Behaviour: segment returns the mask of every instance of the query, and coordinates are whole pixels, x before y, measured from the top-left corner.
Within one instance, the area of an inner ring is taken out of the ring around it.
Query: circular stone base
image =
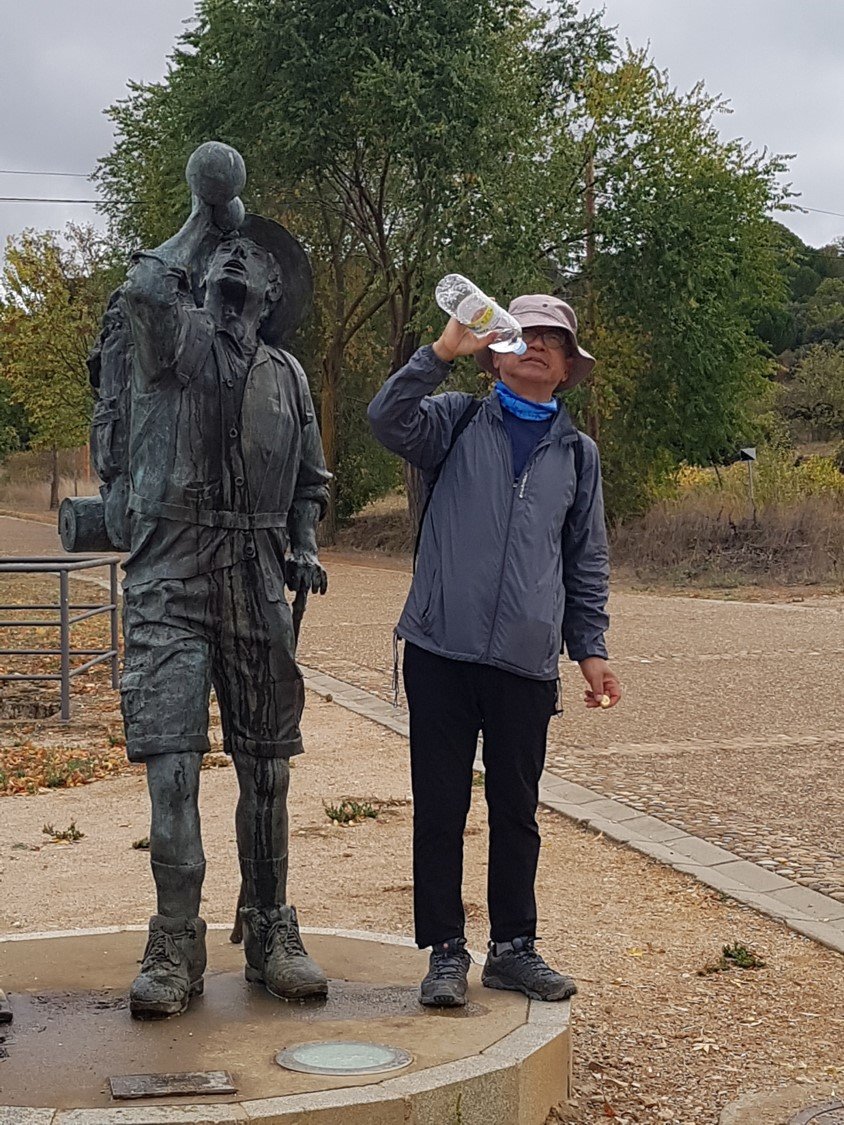
[[[0,1029],[0,1125],[163,1125],[168,1122],[214,1125],[224,1122],[301,1123],[357,1125],[436,1125],[457,1120],[463,1125],[542,1125],[551,1107],[567,1099],[570,1075],[569,1004],[536,1004],[518,994],[484,990],[473,966],[466,1008],[434,1011],[418,1005],[418,985],[427,968],[427,954],[391,937],[307,930],[306,946],[331,979],[328,1001],[284,1003],[243,979],[243,949],[227,942],[228,927],[209,929],[205,995],[194,999],[185,1015],[164,1020],[136,1021],[129,1016],[127,991],[143,952],[146,930],[135,928],[0,939],[1,987],[6,991],[15,1019]],[[285,1047],[330,1040],[377,1043],[409,1052],[413,1063],[396,1075],[327,1076],[282,1070],[274,1059]],[[236,1094],[114,1101],[108,1080],[125,1075],[228,1071]]]

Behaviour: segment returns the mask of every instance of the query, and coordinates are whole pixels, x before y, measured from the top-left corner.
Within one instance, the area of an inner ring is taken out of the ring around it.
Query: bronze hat
[[[239,229],[240,234],[265,249],[275,258],[281,273],[282,290],[281,297],[261,325],[260,334],[265,343],[278,348],[288,345],[310,311],[313,295],[313,276],[308,256],[299,241],[279,223],[263,217],[247,213]]]

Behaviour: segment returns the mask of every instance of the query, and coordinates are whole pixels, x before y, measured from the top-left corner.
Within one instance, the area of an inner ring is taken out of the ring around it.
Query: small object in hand
[[[605,709],[611,706],[611,699],[609,695],[605,694],[600,698],[600,706]]]
[[[4,991],[0,989],[0,1024],[11,1023],[13,1019],[13,1012]]]

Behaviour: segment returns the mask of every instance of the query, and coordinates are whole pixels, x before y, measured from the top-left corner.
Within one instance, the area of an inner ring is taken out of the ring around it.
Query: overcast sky
[[[844,0],[605,0],[606,19],[637,47],[650,43],[652,56],[683,91],[699,80],[731,101],[735,112],[721,121],[723,135],[744,137],[756,147],[794,155],[790,178],[803,204],[816,210],[783,218],[806,242],[821,246],[844,233]],[[166,59],[194,5],[193,0],[0,0],[0,197],[94,198],[95,187],[82,179],[7,174],[9,170],[90,173],[97,158],[108,151],[113,137],[103,109],[125,94],[127,80],[157,80],[165,73]],[[59,229],[69,220],[95,219],[93,208],[74,204],[14,203],[0,200],[0,245],[27,226]],[[584,10],[598,5],[582,0]]]

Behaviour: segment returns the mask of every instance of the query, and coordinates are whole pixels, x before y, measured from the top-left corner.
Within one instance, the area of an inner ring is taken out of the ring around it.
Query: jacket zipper
[[[508,514],[501,565],[499,569],[499,579],[493,615],[484,656],[485,661],[488,658],[497,621],[501,591],[504,579],[504,572],[509,545],[510,530],[516,493],[519,484],[518,480],[514,480],[512,484]],[[512,445],[501,421],[497,419],[497,424],[504,439],[509,453],[512,479],[512,471],[514,467]]]
[[[551,439],[546,435],[533,451],[528,461],[521,480],[514,481],[512,486],[508,516],[504,542],[504,548],[492,621],[484,656],[484,660],[488,660],[495,633],[500,603],[500,597],[503,584],[506,561],[508,550],[515,498],[523,499],[531,469],[533,460],[540,450],[551,444]],[[569,438],[563,444],[569,444],[575,439]],[[511,449],[511,466],[512,464],[512,447]],[[506,444],[510,445],[509,438]]]

